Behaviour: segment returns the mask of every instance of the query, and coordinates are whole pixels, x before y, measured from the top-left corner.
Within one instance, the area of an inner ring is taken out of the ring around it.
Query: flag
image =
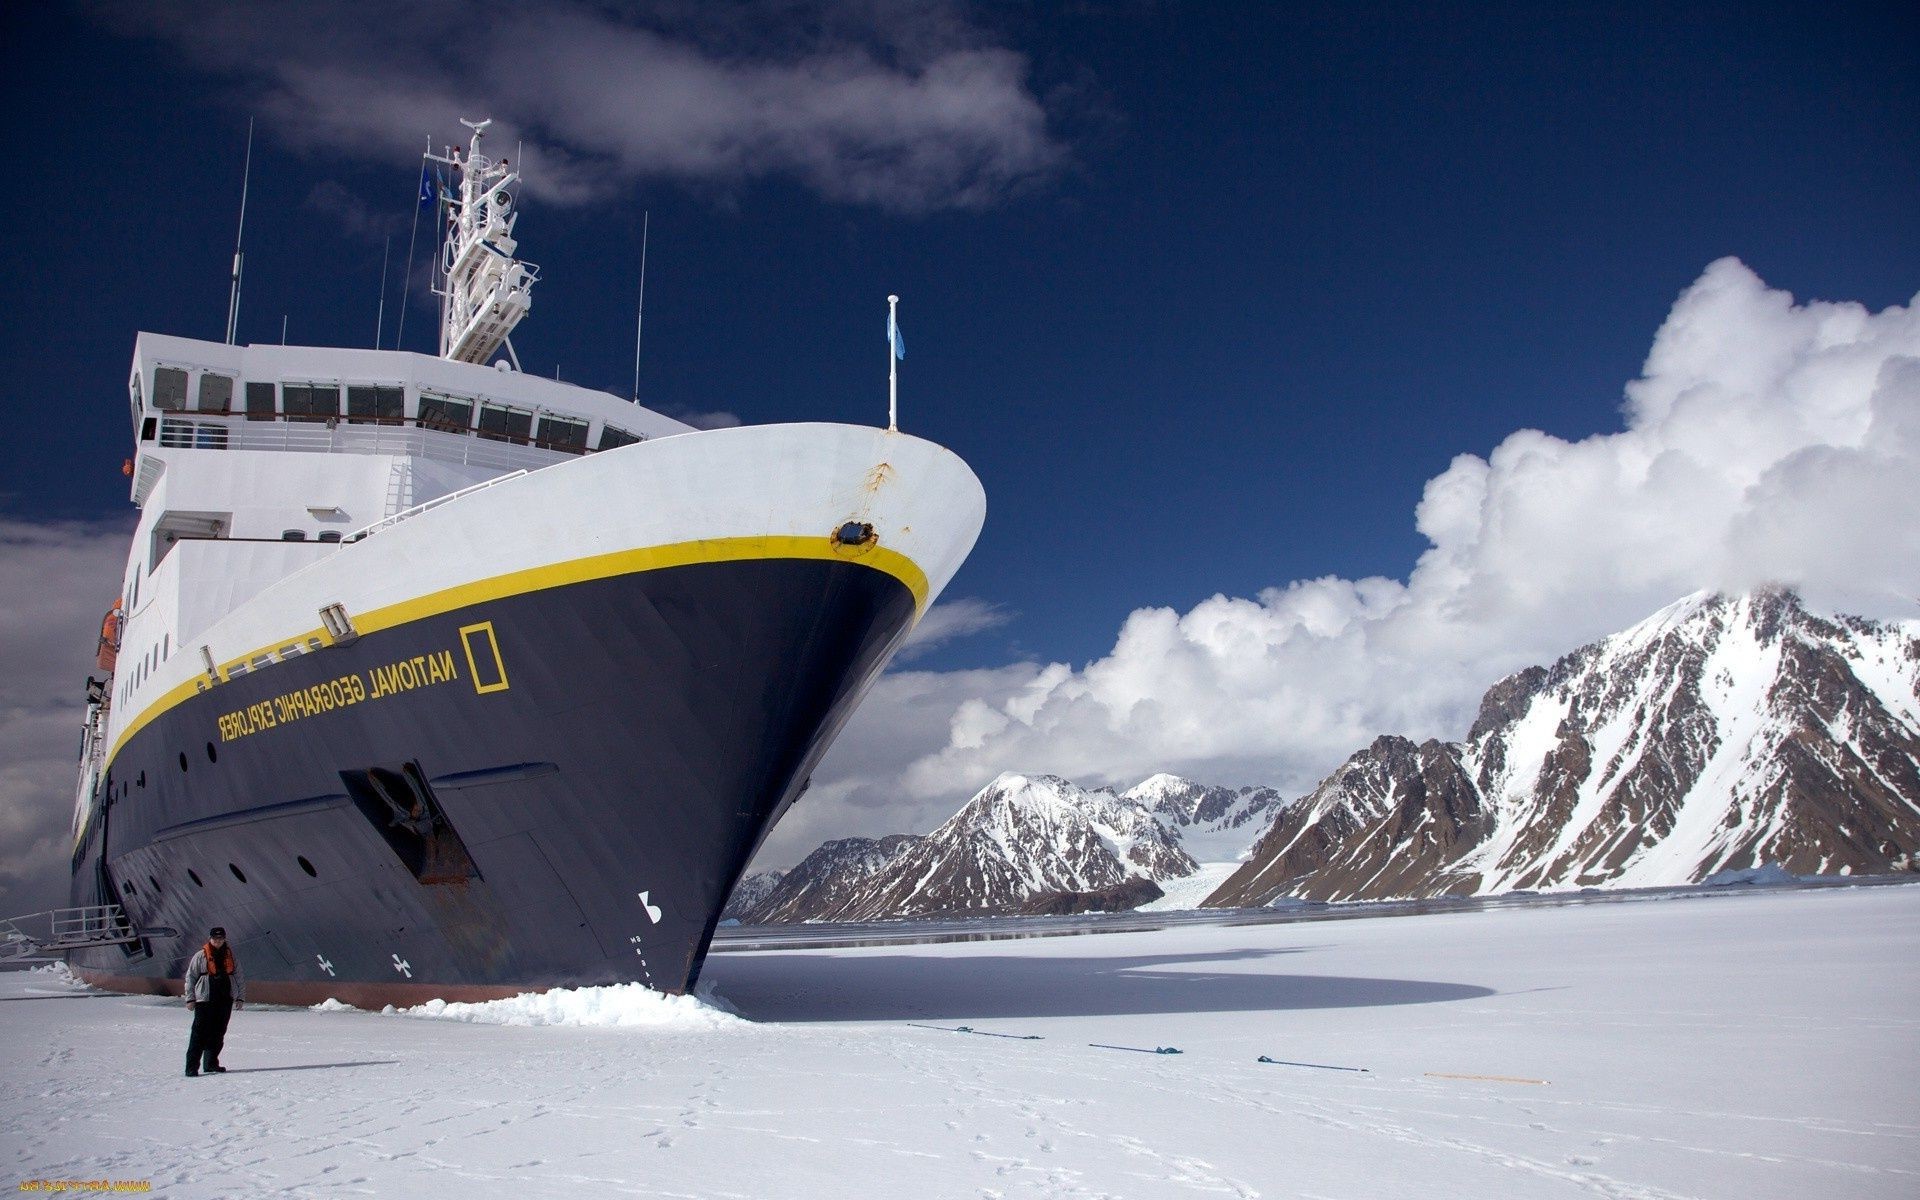
[[[428,167],[423,163],[418,195],[419,206],[424,209],[433,205],[436,198],[433,178]]]
[[[888,324],[888,337],[895,359],[904,360],[905,355],[904,340],[897,324],[895,315],[890,309]]]

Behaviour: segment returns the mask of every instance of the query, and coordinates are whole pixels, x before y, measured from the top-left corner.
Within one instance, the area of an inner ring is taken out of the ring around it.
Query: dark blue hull
[[[851,561],[760,559],[679,566],[545,588],[439,613],[248,673],[193,696],[138,730],[115,756],[74,861],[73,903],[120,902],[140,927],[172,927],[180,936],[73,955],[77,974],[120,990],[177,991],[186,961],[213,923],[229,929],[256,1000],[308,1004],[330,996],[363,1005],[491,998],[544,987],[640,982],[671,993],[693,986],[725,898],[767,831],[798,795],[818,758],[912,623],[915,597],[894,575]]]

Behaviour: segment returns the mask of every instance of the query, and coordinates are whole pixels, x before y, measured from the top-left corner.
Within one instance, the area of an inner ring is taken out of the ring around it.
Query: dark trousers
[[[215,997],[197,1003],[193,1011],[193,1019],[185,1066],[188,1071],[209,1070],[217,1065],[232,1012],[232,1000],[230,994],[223,997],[217,994],[221,989],[217,988]]]

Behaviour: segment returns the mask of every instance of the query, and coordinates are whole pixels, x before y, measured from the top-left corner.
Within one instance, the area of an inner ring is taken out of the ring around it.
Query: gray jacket
[[[211,978],[204,944],[190,960],[185,977],[185,998],[197,1002],[208,1001],[211,997]],[[232,995],[236,1002],[244,1002],[244,978],[238,955],[233,955],[233,970],[231,975]]]

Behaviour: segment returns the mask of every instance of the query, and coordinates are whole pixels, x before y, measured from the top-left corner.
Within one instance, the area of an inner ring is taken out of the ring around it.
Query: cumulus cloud
[[[87,672],[100,673],[93,662],[101,616],[116,595],[131,533],[131,522],[37,524],[0,517],[0,649],[5,657],[0,673],[0,916],[64,905],[67,894],[67,858]]]
[[[1796,303],[1732,257],[1715,262],[1681,295],[1656,337],[1640,378],[1627,386],[1622,429],[1571,442],[1529,429],[1511,434],[1485,457],[1464,453],[1427,485],[1413,519],[1430,544],[1404,580],[1325,578],[1292,582],[1247,598],[1218,595],[1184,613],[1153,607],[1129,615],[1108,655],[1077,669],[1061,663],[889,680],[821,767],[817,790],[840,818],[877,831],[893,815],[892,829],[924,828],[1001,770],[1050,771],[1091,783],[1130,783],[1161,769],[1227,783],[1262,782],[1301,792],[1378,733],[1460,737],[1484,689],[1505,674],[1626,626],[1679,597],[1702,588],[1738,590],[1775,582],[1798,587],[1816,604],[1866,615],[1912,617],[1920,587],[1920,318],[1914,305],[1872,313],[1853,303]]]
[[[1059,172],[1068,155],[1027,81],[1028,61],[978,29],[955,4],[891,6],[821,2],[740,7],[657,4],[625,12],[578,0],[482,6],[439,0],[376,9],[339,0],[257,0],[249,3],[164,3],[103,10],[103,18],[129,32],[157,37],[195,65],[241,81],[272,132],[288,144],[399,162],[413,159],[431,134],[437,146],[462,133],[458,118],[497,117],[488,137],[496,155],[526,141],[526,186],[556,202],[585,202],[637,181],[663,180],[727,186],[773,177],[793,179],[829,199],[907,212],[987,206]]]

